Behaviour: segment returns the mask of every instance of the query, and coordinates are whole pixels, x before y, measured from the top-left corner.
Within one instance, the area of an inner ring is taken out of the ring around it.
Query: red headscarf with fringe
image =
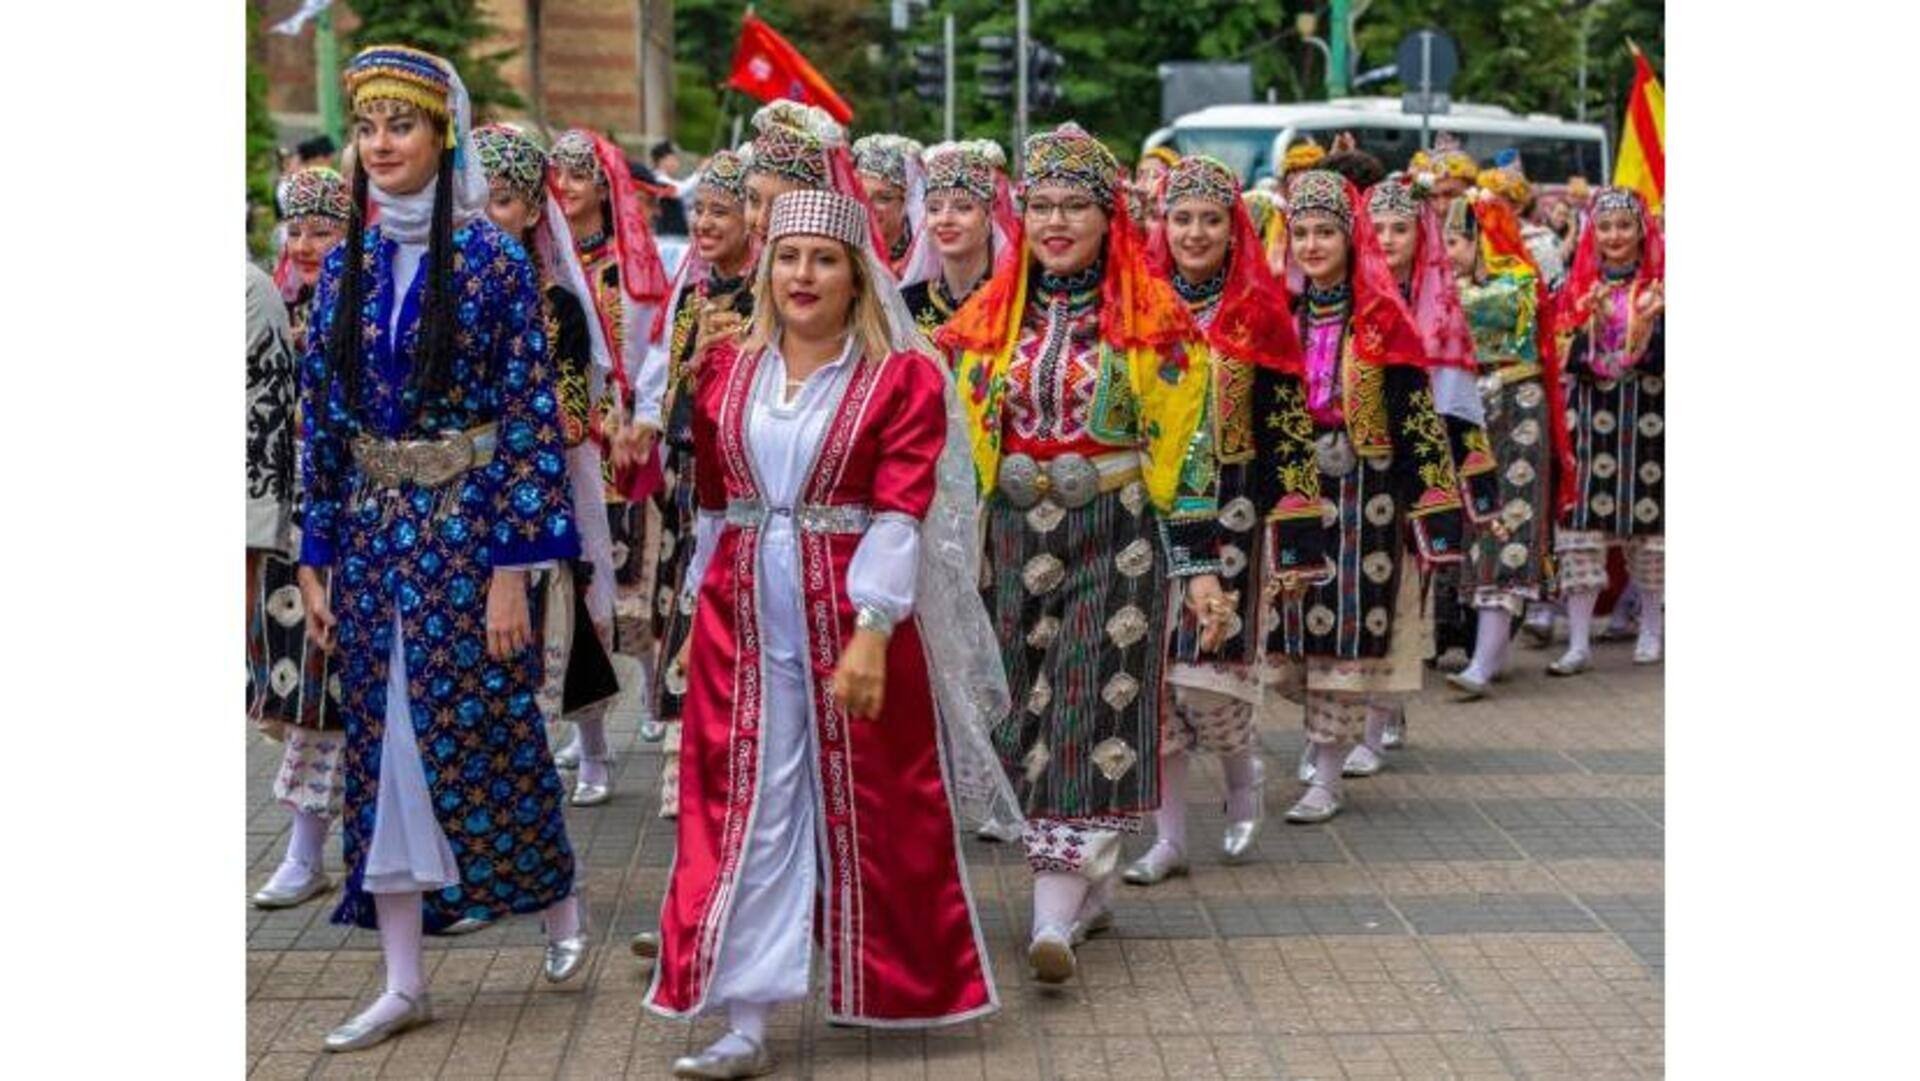
[[[1215,354],[1279,371],[1298,374],[1304,371],[1303,354],[1286,287],[1267,267],[1261,240],[1243,200],[1233,197],[1230,210],[1231,233],[1227,255],[1227,275],[1217,312],[1204,334]],[[1150,231],[1145,256],[1150,270],[1169,281],[1176,272],[1164,217]]]
[[[1337,174],[1327,173],[1338,179],[1348,209],[1349,273],[1352,295],[1349,337],[1355,356],[1364,362],[1379,365],[1399,364],[1425,369],[1434,366],[1410,310],[1399,289],[1373,229],[1364,199],[1352,183]],[[1297,295],[1304,287],[1304,272],[1294,263],[1290,242],[1287,246],[1288,288]],[[1313,208],[1296,206],[1289,209],[1289,225]],[[1294,177],[1295,191],[1303,176]]]
[[[1618,205],[1602,208],[1605,202],[1627,203],[1638,219],[1641,232],[1641,252],[1634,279],[1636,289],[1654,281],[1664,281],[1664,240],[1661,228],[1647,211],[1644,201],[1630,189],[1607,187],[1594,193],[1587,219],[1578,241],[1570,272],[1556,299],[1554,326],[1561,332],[1571,332],[1586,322],[1590,315],[1587,300],[1601,276],[1601,263],[1597,247],[1596,226],[1600,215],[1619,209]]]

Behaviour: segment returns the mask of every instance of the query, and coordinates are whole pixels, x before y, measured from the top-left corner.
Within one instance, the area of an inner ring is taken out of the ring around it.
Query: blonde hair
[[[831,237],[825,237],[836,242],[848,260],[853,278],[853,300],[847,322],[863,356],[883,359],[892,352],[891,334],[878,287],[862,250]],[[754,306],[749,330],[743,348],[752,351],[767,347],[780,335],[781,323],[771,289],[771,274],[775,253],[780,241],[767,244],[756,271],[753,287]]]

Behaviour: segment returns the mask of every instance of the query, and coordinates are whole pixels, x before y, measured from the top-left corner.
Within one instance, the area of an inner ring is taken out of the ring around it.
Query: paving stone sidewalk
[[[1122,887],[1113,932],[1082,947],[1080,974],[1062,990],[1039,990],[1025,975],[1029,879],[1017,847],[968,841],[967,855],[1004,1009],[988,1020],[925,1033],[829,1028],[814,1001],[776,1014],[771,1036],[784,1078],[962,1081],[1117,1078],[1462,1079],[1654,1078],[1663,1075],[1663,669],[1632,666],[1629,645],[1601,645],[1592,674],[1553,680],[1540,673],[1550,654],[1516,647],[1516,676],[1481,703],[1456,704],[1435,675],[1410,708],[1409,742],[1378,778],[1348,781],[1349,810],[1327,826],[1289,826],[1278,818],[1300,787],[1290,779],[1303,737],[1296,726],[1267,729],[1269,818],[1255,862],[1227,868],[1217,858],[1223,788],[1217,763],[1203,755],[1194,767],[1194,875],[1150,889]],[[429,939],[428,962],[437,1021],[375,1050],[336,1057],[320,1052],[321,1036],[378,993],[383,980],[376,935],[327,924],[332,898],[272,914],[247,908],[247,1059],[251,1078],[668,1078],[671,1060],[718,1036],[719,1022],[671,1023],[642,1012],[646,973],[626,949],[629,936],[654,924],[671,854],[672,824],[657,818],[658,749],[616,723],[617,789],[611,804],[567,813],[583,869],[598,943],[585,974],[558,988],[541,981],[538,920],[521,918],[460,939]],[[286,845],[287,813],[270,798],[279,747],[248,733],[247,893],[269,877]],[[329,841],[329,866],[338,873],[338,838]]]

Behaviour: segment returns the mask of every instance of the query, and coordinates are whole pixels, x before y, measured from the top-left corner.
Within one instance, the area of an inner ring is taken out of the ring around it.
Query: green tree
[[[246,6],[246,31],[250,47],[247,51],[245,100],[246,130],[245,150],[246,200],[251,212],[249,219],[249,248],[257,256],[265,255],[269,246],[268,236],[273,216],[275,174],[277,170],[277,130],[268,107],[266,74],[259,62],[257,45],[261,12],[258,0],[251,0]]]
[[[485,17],[479,0],[352,0],[350,7],[361,22],[352,38],[355,50],[377,44],[405,44],[448,58],[455,64],[473,100],[476,117],[483,116],[498,108],[520,108],[526,104],[501,75],[501,64],[518,50],[510,48],[481,53],[477,47],[496,33],[496,27]]]

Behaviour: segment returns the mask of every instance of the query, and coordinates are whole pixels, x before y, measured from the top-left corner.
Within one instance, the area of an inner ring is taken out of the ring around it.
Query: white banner
[[[333,0],[303,0],[302,5],[296,13],[287,19],[271,27],[272,32],[290,36],[298,35],[307,23],[331,6]]]

